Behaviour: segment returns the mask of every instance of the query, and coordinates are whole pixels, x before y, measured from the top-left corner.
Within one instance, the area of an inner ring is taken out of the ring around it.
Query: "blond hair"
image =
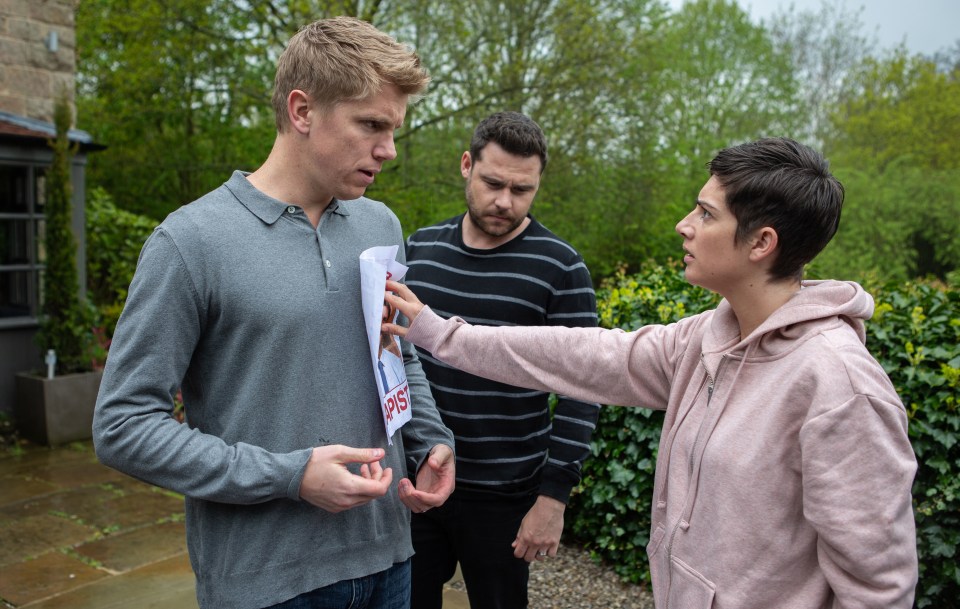
[[[291,38],[278,63],[272,100],[278,132],[284,132],[289,124],[287,112],[287,97],[292,90],[299,89],[308,94],[313,102],[324,108],[330,108],[343,101],[364,99],[380,92],[385,84],[393,84],[405,94],[415,96],[425,89],[430,79],[417,54],[410,48],[365,22],[355,18],[342,16],[317,21],[303,27]]]

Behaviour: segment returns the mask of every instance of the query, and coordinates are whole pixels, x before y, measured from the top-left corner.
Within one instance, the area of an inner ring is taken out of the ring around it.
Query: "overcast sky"
[[[864,34],[871,36],[875,34],[880,46],[886,48],[905,42],[909,51],[929,55],[952,46],[960,37],[960,0],[833,0],[839,6],[846,6],[851,12],[863,7],[861,18],[864,24]],[[789,7],[791,3],[799,10],[819,11],[823,0],[737,0],[755,20],[768,18],[782,7]],[[675,8],[681,7],[684,0],[668,0],[669,5]]]

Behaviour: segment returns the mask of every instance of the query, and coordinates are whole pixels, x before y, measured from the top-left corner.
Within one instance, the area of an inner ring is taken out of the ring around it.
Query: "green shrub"
[[[902,286],[889,286],[876,292],[876,312],[867,327],[867,346],[889,375],[907,409],[911,442],[918,460],[918,469],[913,488],[920,566],[920,579],[917,591],[916,607],[951,607],[960,596],[960,570],[957,553],[960,537],[960,415],[958,411],[958,386],[960,382],[960,292],[927,283],[910,283]]]
[[[920,572],[916,607],[949,607],[960,595],[960,571],[957,555],[960,533],[960,418],[958,411],[958,384],[960,380],[960,291],[928,283],[914,283],[877,288],[875,292],[876,313],[867,326],[867,347],[888,373],[908,411],[910,435],[919,465],[913,491],[918,533]],[[663,413],[648,410],[608,406],[603,408],[592,443],[592,457],[584,465],[584,481],[571,500],[569,514],[571,533],[586,544],[596,558],[609,562],[622,578],[639,583],[650,581],[645,547],[648,541],[655,464]],[[603,327],[631,330],[649,323],[668,323],[716,306],[717,296],[685,283],[679,264],[646,264],[637,275],[629,276],[620,273],[598,289],[598,311]]]
[[[142,246],[158,223],[152,219],[125,211],[117,207],[108,193],[98,187],[89,193],[86,211],[87,267],[87,285],[91,299],[98,310],[106,340],[111,337],[125,302],[128,288],[133,276]]]

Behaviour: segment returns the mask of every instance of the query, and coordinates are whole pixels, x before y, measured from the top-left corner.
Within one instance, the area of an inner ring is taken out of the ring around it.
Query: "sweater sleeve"
[[[114,335],[101,386],[93,422],[94,445],[98,457],[104,464],[145,481],[191,497],[227,503],[250,504],[281,498],[299,499],[300,481],[311,453],[310,448],[280,455],[246,443],[226,444],[222,439],[189,427],[173,418],[174,399],[203,331],[205,312],[196,284],[171,236],[161,226],[145,243],[123,312]]]
[[[682,348],[677,323],[669,326],[651,325],[630,333],[615,329],[523,326],[509,327],[472,326],[456,316],[446,321],[425,306],[410,326],[405,339],[431,353],[437,358],[464,371],[508,384],[566,395],[587,402],[666,409],[671,387],[671,382]],[[695,316],[678,323],[685,324],[697,323]]]
[[[808,421],[801,430],[803,493],[804,514],[818,532],[818,561],[841,606],[852,608],[882,607],[909,609],[912,605],[918,570],[911,488],[916,468],[916,461],[908,438],[906,413],[900,404],[858,393],[845,403]]]
[[[583,463],[590,453],[590,441],[598,419],[600,406],[595,402],[580,401],[561,394],[557,398],[553,414],[548,459],[541,478],[539,493],[567,503],[572,490],[580,482]],[[561,274],[564,284],[559,286],[554,297],[549,304],[547,315],[551,325],[582,327],[597,327],[596,299],[589,273],[578,256],[579,265],[575,265],[572,271]]]

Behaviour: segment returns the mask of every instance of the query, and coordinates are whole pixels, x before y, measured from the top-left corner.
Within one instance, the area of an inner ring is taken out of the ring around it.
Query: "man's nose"
[[[392,160],[396,158],[397,154],[393,135],[391,134],[382,139],[375,148],[374,153],[375,158],[384,161]]]
[[[499,208],[504,209],[508,209],[512,207],[512,194],[509,188],[506,187],[498,190],[495,199],[495,205]]]

